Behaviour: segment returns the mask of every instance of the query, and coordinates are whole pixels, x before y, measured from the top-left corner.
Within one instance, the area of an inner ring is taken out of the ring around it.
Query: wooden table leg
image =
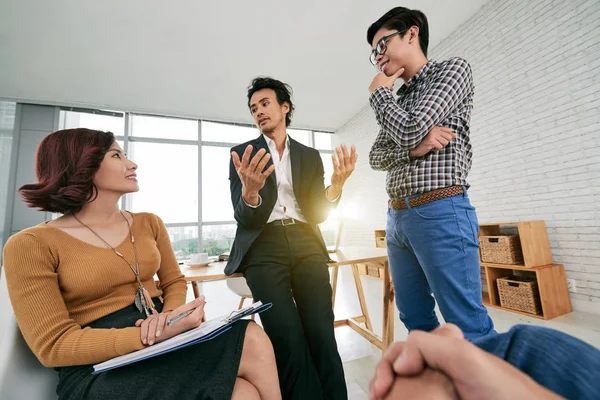
[[[354,278],[358,296],[359,301],[361,308],[362,314],[365,318],[365,325],[368,330],[372,331],[372,327],[368,311],[364,294],[363,288],[358,269],[358,267],[356,264],[352,264],[352,270]]]
[[[389,263],[387,261],[384,265],[384,271],[383,306],[383,319],[382,342],[383,347],[381,351],[385,351],[391,344],[394,338],[394,292],[393,283],[391,279],[389,267]]]
[[[333,273],[332,292],[332,309],[334,309],[335,305],[335,301],[337,285],[338,278],[339,266],[335,266],[334,268],[333,266]]]
[[[193,291],[195,298],[199,298],[200,296],[199,287],[198,289],[197,281],[192,281],[191,283]]]

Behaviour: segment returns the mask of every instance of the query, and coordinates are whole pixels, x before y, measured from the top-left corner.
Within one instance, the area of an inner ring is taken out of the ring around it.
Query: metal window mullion
[[[309,146],[315,148],[315,138],[314,131],[312,130],[310,131],[309,140]]]
[[[9,167],[8,182],[6,194],[6,209],[4,225],[4,237],[0,237],[1,242],[0,245],[4,245],[11,235],[13,229],[14,207],[15,198],[14,194],[17,189],[17,172],[19,147],[21,146],[21,132],[22,124],[23,104],[17,102],[15,109],[15,119],[13,127],[13,133],[11,141],[11,156]],[[2,260],[2,254],[0,254],[0,263]]]
[[[202,223],[203,226],[212,226],[225,225],[229,225],[236,224],[236,221],[234,220],[230,221],[207,221]]]
[[[130,117],[129,113],[124,113],[124,126],[123,149],[127,155],[130,153],[129,144],[129,128],[130,124],[129,123]],[[125,210],[130,210],[132,206],[131,195],[131,194],[123,196],[121,200],[121,208]]]
[[[150,113],[136,112],[132,112],[131,115],[136,116],[146,117],[159,118],[164,118],[178,120],[193,121],[197,120],[197,118],[189,117],[173,116],[163,115],[159,115]]]
[[[240,143],[221,142],[217,142],[207,141],[202,143],[203,146],[218,147],[223,147],[230,148],[239,145]]]
[[[74,107],[60,106],[60,110],[63,111],[83,113],[105,116],[122,118],[125,113],[123,112],[103,110]]]
[[[193,227],[199,224],[197,223],[199,222],[195,221],[193,222],[189,222],[171,223],[164,223],[165,227],[169,228],[182,227]]]
[[[202,197],[202,150],[203,146],[202,141],[202,125],[201,120],[198,120],[198,144],[197,142],[198,150],[198,219],[197,223],[199,235],[198,241],[199,251],[201,254],[203,251],[203,233],[202,228],[203,224],[202,205],[203,204]]]
[[[155,138],[143,137],[139,137],[131,135],[129,137],[129,141],[134,142],[154,143],[157,144],[169,144],[190,145],[198,145],[199,141],[195,140],[173,139]]]

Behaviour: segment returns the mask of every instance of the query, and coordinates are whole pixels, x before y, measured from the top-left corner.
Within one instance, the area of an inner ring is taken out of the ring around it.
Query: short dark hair
[[[367,38],[368,42],[372,47],[374,37],[381,28],[394,29],[400,32],[407,30],[413,26],[417,26],[419,29],[419,41],[421,49],[424,55],[427,56],[427,53],[429,41],[429,31],[427,18],[424,13],[418,10],[413,10],[403,7],[395,7],[386,13],[369,27],[367,33]]]
[[[268,77],[258,77],[253,79],[251,83],[248,87],[248,91],[247,95],[248,99],[248,106],[249,108],[252,95],[256,92],[263,89],[272,89],[275,93],[279,104],[281,105],[286,101],[289,105],[290,109],[286,116],[286,127],[290,125],[295,108],[291,98],[293,91],[290,85],[275,79]]]
[[[59,130],[45,137],[38,147],[36,158],[36,171],[38,183],[25,185],[18,189],[28,206],[38,208],[43,211],[66,214],[80,211],[86,203],[93,201],[97,195],[97,189],[93,182],[93,177],[100,167],[104,157],[111,147],[115,140],[114,134],[109,132],[80,128],[74,129]]]

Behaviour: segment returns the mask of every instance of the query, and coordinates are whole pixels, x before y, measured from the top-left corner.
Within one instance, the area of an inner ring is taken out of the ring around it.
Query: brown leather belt
[[[438,189],[413,197],[409,198],[408,201],[410,203],[410,207],[416,207],[420,206],[439,200],[459,195],[464,193],[463,186],[451,186],[446,188]],[[395,210],[404,209],[408,209],[405,199],[399,199],[395,200],[389,200],[389,206]]]

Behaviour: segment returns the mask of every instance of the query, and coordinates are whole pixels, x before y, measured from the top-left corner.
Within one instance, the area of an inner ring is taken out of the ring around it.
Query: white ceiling
[[[375,71],[368,61],[369,47],[366,41],[366,28],[391,7],[399,5],[397,1],[335,0],[326,1],[306,0],[215,1],[183,0],[170,2],[155,0],[50,1],[28,0],[0,0],[0,97],[21,100],[203,118],[235,122],[251,122],[246,103],[246,86],[256,75],[268,75],[287,82],[294,88],[294,99],[297,109],[293,122],[294,127],[330,130],[337,130],[367,103],[367,88]],[[401,5],[425,11],[430,23],[430,49],[475,13],[488,0],[406,0]]]

